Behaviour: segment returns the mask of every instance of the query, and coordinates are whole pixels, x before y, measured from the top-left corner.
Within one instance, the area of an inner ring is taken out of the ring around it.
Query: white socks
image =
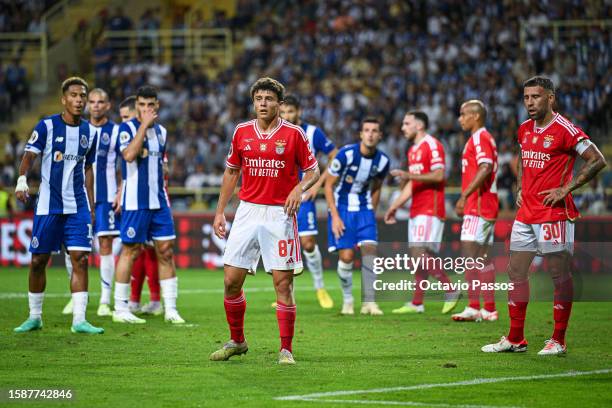
[[[69,254],[66,250],[65,255],[65,264],[69,281],[70,283],[72,277],[73,269],[72,262]]]
[[[29,318],[34,319],[41,319],[42,313],[42,308],[44,296],[44,292],[36,293],[28,292],[29,309],[30,315],[29,313]]]
[[[127,312],[129,311],[128,307],[128,303],[130,294],[130,283],[125,283],[115,282],[115,293],[114,297],[115,303],[114,308],[116,312]]]
[[[306,262],[306,265],[312,275],[313,280],[315,289],[320,289],[324,287],[323,278],[322,257],[318,245],[315,245],[313,252],[308,252],[304,251],[304,258]]]
[[[164,304],[165,313],[168,314],[169,312],[176,311],[176,302],[178,291],[178,281],[177,277],[161,280],[160,281],[161,292]]]
[[[115,270],[114,255],[110,254],[111,255],[100,255],[100,269],[101,289],[101,293],[100,304],[110,304],[110,299],[112,286],[112,282]]]
[[[337,272],[340,279],[343,295],[343,299],[344,303],[353,303],[352,286],[352,275],[353,263],[346,263],[340,260],[338,261]]]
[[[73,326],[85,321],[85,317],[86,309],[88,301],[88,292],[76,292],[72,294],[73,306]]]

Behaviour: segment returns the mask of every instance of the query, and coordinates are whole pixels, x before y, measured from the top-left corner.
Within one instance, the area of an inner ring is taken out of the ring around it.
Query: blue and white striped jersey
[[[374,178],[384,179],[389,172],[390,164],[390,160],[386,154],[377,149],[373,157],[363,157],[360,151],[360,143],[345,146],[340,149],[332,162],[328,167],[328,171],[331,175],[339,177],[338,183],[334,191],[336,206],[340,209],[345,209],[349,211],[358,211],[368,209],[373,209],[372,204],[370,187],[370,183]]]
[[[124,210],[158,209],[168,206],[166,192],[164,188],[163,167],[163,159],[166,147],[167,132],[165,128],[159,124],[155,124],[147,130],[141,155],[131,163],[122,160],[123,194],[122,192],[123,201],[122,205]],[[140,125],[139,119],[135,118],[127,122],[122,123],[119,127],[119,146],[121,153],[126,148],[135,136]]]
[[[41,181],[36,209],[36,215],[62,214],[73,214],[83,210],[90,211],[85,184],[85,165],[94,165],[95,159],[97,136],[97,130],[85,120],[81,120],[79,125],[67,125],[59,114],[42,119],[36,126],[24,150],[42,155],[41,172]]]
[[[319,127],[309,124],[302,122],[300,126],[304,131],[315,159],[319,153],[329,154],[335,147],[333,143],[327,136]],[[303,172],[300,169],[299,175],[299,179],[302,179]]]
[[[107,123],[99,127],[95,127],[98,131],[96,151],[96,162],[94,166],[94,172],[95,180],[94,189],[95,203],[113,202],[117,191],[116,165],[118,149],[117,150],[118,128],[120,127],[110,120]]]

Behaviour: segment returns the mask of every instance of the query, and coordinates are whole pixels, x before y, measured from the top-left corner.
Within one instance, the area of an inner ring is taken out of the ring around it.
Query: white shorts
[[[224,264],[246,269],[254,275],[261,254],[266,272],[271,273],[272,270],[294,270],[295,275],[301,274],[303,268],[296,216],[290,217],[285,214],[283,206],[262,205],[241,201],[236,212],[225,248],[223,258]]]
[[[439,252],[440,246],[442,240],[444,225],[444,221],[435,216],[423,215],[418,215],[409,219],[408,228],[408,239],[409,247],[424,247],[435,253]]]
[[[573,255],[574,243],[574,231],[575,223],[568,221],[560,221],[538,224],[526,224],[519,221],[515,220],[512,230],[510,242],[510,251],[522,251],[535,252],[540,255],[565,251]]]
[[[475,242],[481,245],[492,245],[494,241],[494,228],[495,222],[487,220],[481,217],[473,215],[465,215],[463,219],[460,241]]]

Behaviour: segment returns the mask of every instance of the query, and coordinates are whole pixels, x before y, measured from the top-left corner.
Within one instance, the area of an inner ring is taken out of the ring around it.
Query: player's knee
[[[48,256],[45,256],[41,254],[36,254],[32,256],[31,267],[31,269],[33,273],[43,273],[45,270],[46,265],[48,261]]]
[[[121,256],[126,256],[130,258],[132,262],[136,260],[141,253],[142,251],[142,245],[138,244],[124,244],[121,254]]]
[[[339,254],[339,261],[340,261],[346,264],[351,264],[352,266],[354,256],[351,254],[341,254],[343,253]]]
[[[76,264],[75,266],[81,270],[85,270],[87,268],[88,264],[88,259],[89,253],[87,252],[79,252],[75,257],[74,261]]]
[[[240,281],[231,277],[227,276],[225,276],[224,281],[224,286],[225,294],[228,295],[234,295],[239,293],[242,288],[241,287]]]
[[[312,253],[315,249],[316,243],[316,241],[312,239],[306,239],[302,241],[302,249],[306,252]]]
[[[174,256],[173,245],[169,244],[164,244],[166,245],[162,245],[159,249],[159,261],[163,263],[171,263]]]
[[[291,279],[283,279],[274,282],[275,289],[278,294],[284,296],[289,296],[292,292],[292,287],[293,287]]]
[[[527,280],[528,276],[528,270],[524,271],[516,265],[514,263],[510,262],[508,265],[507,271],[510,281],[515,282],[521,282]]]

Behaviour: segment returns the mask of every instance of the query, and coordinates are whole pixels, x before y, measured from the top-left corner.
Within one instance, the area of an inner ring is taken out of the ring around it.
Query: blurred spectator
[[[606,200],[605,191],[602,185],[596,176],[589,183],[587,189],[577,196],[577,204],[579,208],[584,215],[600,215],[604,213]]]
[[[5,73],[5,84],[11,100],[11,104],[15,106],[20,105],[25,102],[26,106],[29,106],[29,86],[27,78],[27,73],[25,68],[20,62],[19,58],[15,58],[6,68]]]
[[[195,166],[195,171],[188,176],[185,181],[185,187],[192,189],[198,189],[204,187],[207,181],[208,177],[205,171],[204,165],[200,163]]]
[[[122,7],[117,7],[115,10],[115,14],[109,19],[108,24],[108,29],[112,31],[123,31],[132,29],[133,24],[131,19],[127,16],[125,16]]]

